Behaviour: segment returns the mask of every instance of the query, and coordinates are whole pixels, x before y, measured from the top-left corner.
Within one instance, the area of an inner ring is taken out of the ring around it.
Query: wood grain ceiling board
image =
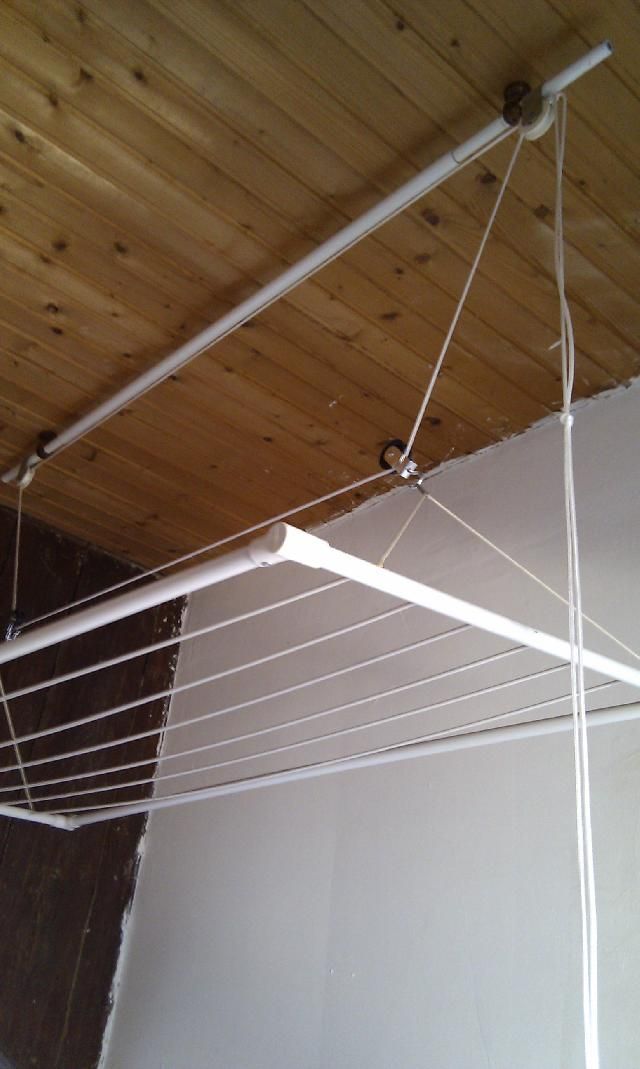
[[[60,428],[220,315],[495,115],[506,83],[522,76],[536,85],[606,36],[613,37],[617,55],[570,90],[566,207],[567,271],[578,344],[577,396],[586,397],[638,374],[638,164],[640,23],[631,0],[613,0],[605,7],[590,0],[450,0],[346,3],[342,0],[6,0],[0,9],[0,461],[8,466],[46,429]],[[30,513],[144,564],[156,564],[376,471],[381,443],[408,431],[513,149],[508,140],[82,441],[40,468],[24,499]],[[530,425],[560,406],[557,300],[552,275],[553,137],[525,145],[417,444],[417,458],[426,467],[483,448]],[[363,500],[364,491],[316,510],[304,519],[318,521]],[[15,490],[3,488],[2,501],[15,503]]]

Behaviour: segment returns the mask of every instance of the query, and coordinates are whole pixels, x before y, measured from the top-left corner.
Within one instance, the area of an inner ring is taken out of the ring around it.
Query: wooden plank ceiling
[[[632,0],[397,0],[102,0],[4,0],[0,10],[0,290],[2,464],[14,462],[42,430],[60,427],[201,328],[496,114],[506,82],[523,77],[536,84],[609,35],[617,48],[615,57],[571,89],[567,157],[567,269],[579,349],[576,394],[586,397],[638,374],[638,280],[639,22]],[[41,468],[25,496],[26,511],[146,565],[159,562],[375,471],[380,445],[387,437],[406,436],[512,150],[508,141],[82,442]],[[558,313],[550,266],[552,254],[553,136],[524,150],[419,440],[416,457],[426,466],[480,449],[531,424],[559,406]],[[352,496],[306,518],[334,514],[359,500]],[[2,501],[15,504],[15,490],[3,489]]]

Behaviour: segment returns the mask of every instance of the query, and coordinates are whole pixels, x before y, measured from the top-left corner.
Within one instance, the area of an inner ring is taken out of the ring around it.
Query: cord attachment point
[[[553,124],[555,117],[555,109],[556,99],[554,95],[544,96],[539,88],[528,93],[521,103],[521,126],[525,138],[531,141],[539,139],[548,131]]]
[[[384,470],[392,470],[402,478],[407,479],[417,474],[418,470],[417,464],[413,461],[407,451],[407,444],[399,439],[390,439],[383,447],[379,457],[380,467]]]
[[[14,482],[14,485],[20,489],[26,488],[31,482],[35,474],[35,468],[31,457],[27,457],[21,465]]]

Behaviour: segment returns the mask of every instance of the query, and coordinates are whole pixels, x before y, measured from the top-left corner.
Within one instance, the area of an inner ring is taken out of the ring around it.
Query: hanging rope
[[[240,538],[245,537],[275,523],[289,518],[343,494],[351,492],[376,480],[393,474],[392,470],[377,473],[279,514],[234,534],[204,546],[96,592],[28,620],[23,626],[33,626],[78,606],[115,592],[129,585],[157,575],[166,570],[213,551]],[[458,319],[499,206],[522,141],[520,136],[501,189],[491,214],[488,226],[466,285],[450,330],[452,334]],[[427,406],[433,386],[450,340],[448,336],[415,424],[407,451],[409,452]],[[511,135],[514,128],[509,128],[498,135],[492,142],[465,159],[461,166],[466,167]]]
[[[555,214],[555,269],[560,308],[563,401],[562,420],[564,450],[564,486],[567,544],[571,687],[573,720],[577,840],[581,907],[584,1045],[586,1069],[599,1069],[597,927],[591,810],[591,801],[583,655],[582,599],[574,475],[572,431],[574,419],[571,410],[575,370],[575,348],[573,326],[565,288],[563,213],[563,174],[566,139],[567,111],[566,99],[562,93],[558,98],[555,132],[556,167]]]
[[[11,640],[17,636],[19,623],[17,606],[18,601],[19,568],[21,544],[23,488],[21,484],[18,488],[18,496],[12,586],[10,614],[5,636],[5,640]],[[1,675],[0,676],[0,700],[3,707],[8,728],[25,794],[29,807],[33,810],[33,805],[25,770],[15,732],[14,726]]]
[[[275,523],[286,520],[302,512],[356,490],[380,479],[391,476],[395,472],[386,470],[377,472],[364,478],[262,521],[245,529],[163,563],[159,565],[55,609],[28,620],[23,626],[30,627],[81,605],[115,592],[130,585],[158,575],[164,571],[194,559],[261,530]]]
[[[22,517],[23,493],[23,486],[18,486],[18,499],[16,525],[13,576],[12,587],[11,613],[15,618],[17,615],[18,588],[21,539]]]
[[[460,297],[424,395],[407,442],[406,456],[410,455],[441,369],[463,309],[495,220],[506,190],[524,138],[521,133],[518,138],[497,197],[487,223],[478,249]]]
[[[355,490],[376,480],[393,474],[392,471],[379,472],[270,518],[236,533],[165,562],[160,565],[33,618],[24,623],[23,627],[31,627],[69,610],[115,592],[129,585],[157,575],[166,570],[187,562],[280,521],[285,520],[301,512]],[[449,333],[454,330],[494,219],[522,141],[520,136],[479,250]],[[415,424],[407,451],[409,452],[423,416],[436,378],[450,340],[448,336]],[[461,166],[466,167],[512,134],[514,128],[509,128],[498,135],[492,142],[465,159]]]
[[[409,457],[421,426],[434,389],[456,328],[463,310],[496,217],[504,196],[524,138],[521,133],[518,138],[499,191],[488,220],[479,246],[473,261],[449,327],[424,394],[404,451],[404,456]],[[378,562],[380,567],[384,567],[386,560],[403,536],[421,507],[425,498],[421,498],[409,517],[401,526]]]
[[[19,484],[16,517],[16,524],[13,567],[10,610],[5,632],[5,640],[9,641],[17,637],[19,633],[21,622],[18,610],[18,592],[22,521],[23,486]]]
[[[392,540],[388,547],[383,553],[378,562],[379,567],[384,567],[386,561],[401,539],[404,535],[415,518],[418,512],[424,503],[425,498],[422,496],[411,512],[408,518],[402,525]]]
[[[424,499],[428,500],[465,529],[472,534],[550,594],[567,606],[570,602],[566,598],[520,562],[513,557],[450,508],[437,499],[430,493],[423,491]],[[610,640],[636,659],[640,661],[640,654],[634,650],[589,615],[583,612],[583,619]]]
[[[24,765],[17,740],[11,715],[8,703],[6,699],[2,678],[0,675],[0,700],[3,706],[8,727],[16,759],[17,766],[22,782],[25,795],[30,809],[34,808]]]

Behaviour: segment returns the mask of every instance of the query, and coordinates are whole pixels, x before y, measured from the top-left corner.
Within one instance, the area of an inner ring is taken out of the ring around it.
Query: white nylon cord
[[[267,520],[251,526],[242,531],[211,543],[132,577],[128,578],[92,594],[33,618],[25,623],[24,627],[33,626],[68,610],[119,590],[133,583],[155,576],[161,572],[219,548],[224,545],[256,532],[274,523],[285,520],[301,512],[326,502],[342,494],[351,492],[378,479],[393,475],[394,471],[382,471],[357,481],[349,485],[279,514]],[[466,167],[513,134],[515,128],[511,127],[502,132],[490,143],[460,162],[460,167]],[[522,140],[520,135],[514,155],[490,219],[489,228],[491,227]],[[414,438],[428,403],[427,397],[414,427]],[[477,265],[474,266],[462,299],[463,303]],[[480,251],[480,256],[488,235],[485,234]],[[409,206],[405,205],[402,210]]]
[[[545,700],[477,720],[463,723],[448,729],[412,739],[411,743],[427,741],[433,738],[450,737],[519,715],[570,700],[570,693]],[[114,772],[121,772],[157,763],[159,759],[155,756],[143,760],[58,778],[47,779],[32,783],[32,789],[74,782],[81,779],[94,778]],[[198,747],[165,755],[160,760],[165,762],[199,754],[204,749],[211,749],[214,744],[204,747]],[[621,685],[618,681],[609,681],[586,688],[588,693],[602,690]],[[128,783],[127,786],[139,785],[168,777],[161,774],[147,779]],[[64,797],[61,794],[36,798],[38,802]],[[85,789],[75,793],[79,795],[96,793],[92,790]],[[422,711],[427,712],[440,706],[437,704],[425,707]],[[391,749],[406,743],[388,744],[384,749]],[[448,703],[464,700],[466,696],[460,698],[448,699]],[[19,798],[6,804],[21,804]],[[117,789],[120,784],[113,784],[107,789]],[[260,757],[261,752],[247,757]],[[202,771],[201,767],[192,771]],[[278,730],[276,725],[272,730]],[[364,756],[362,754],[350,756]],[[376,726],[374,721],[371,726]]]
[[[60,794],[40,796],[37,802],[103,792],[127,786],[129,787],[204,772],[274,755],[309,745],[320,743],[409,718],[503,690],[512,686],[567,669],[565,664],[502,682],[397,714],[393,714],[360,724],[243,756],[175,773],[160,773],[144,779],[108,785],[102,788],[77,790],[64,795]],[[160,759],[160,763],[200,754],[210,750],[232,745],[296,726],[300,726],[328,715],[335,710],[331,709],[215,742],[210,744],[166,755]],[[570,699],[570,694],[556,697],[452,727],[433,734],[412,739],[411,742],[419,742],[438,737],[450,737],[466,731],[498,722],[520,714],[543,708]],[[99,770],[32,783],[32,788],[69,783],[79,779],[95,777],[111,772],[121,772],[157,762],[156,758],[115,766],[110,769]],[[597,691],[619,685],[617,680],[591,686],[588,691]],[[393,749],[405,742],[386,745],[381,750]],[[439,677],[433,677],[422,682],[434,681]],[[471,667],[480,667],[482,663],[478,662]]]
[[[505,193],[524,138],[522,133],[520,133],[495,202],[486,225],[478,250],[474,259],[451,322],[429,381],[407,442],[405,457],[410,454],[421,425],[443,363],[459,320],[499,209]]]
[[[15,630],[17,623],[17,611],[22,520],[23,486],[19,484],[18,491],[18,500],[16,518],[16,526],[10,614],[9,624],[7,630],[7,640],[15,635]],[[2,704],[11,741],[2,745],[12,745],[16,756],[17,766],[23,786],[24,792],[29,808],[33,809],[32,799],[18,741],[16,737],[13,720],[3,682],[0,675],[0,700]]]
[[[554,245],[555,270],[560,306],[563,401],[564,485],[567,543],[570,658],[576,800],[576,818],[580,888],[582,940],[582,979],[585,1069],[599,1069],[597,922],[591,812],[591,801],[583,655],[582,601],[572,442],[573,417],[571,408],[575,369],[575,351],[573,327],[565,286],[563,217],[563,177],[567,116],[566,98],[561,94],[557,97],[555,133],[556,170]]]
[[[278,522],[283,521],[306,510],[324,503],[344,494],[349,493],[380,479],[394,475],[393,471],[384,470],[333,491],[253,525],[239,532],[230,535],[136,575],[120,581],[110,586],[31,619],[22,626],[30,627],[56,616],[78,606],[95,600],[135,583],[155,576],[164,571],[203,555],[239,539],[250,535]]]
[[[158,641],[106,660],[56,676],[47,680],[11,691],[6,696],[8,700],[32,694],[46,688],[61,684],[115,666],[158,650],[192,640],[283,607],[346,584],[349,580],[341,578],[294,594],[271,603],[179,635]]]
[[[290,655],[383,621],[414,608],[413,604],[403,603],[398,606],[382,611],[374,616],[333,630],[316,637],[235,666],[223,669],[209,675],[110,707],[102,711],[56,725],[18,738],[16,742],[21,743],[57,734],[103,720],[160,699],[171,698],[175,695],[277,660]],[[311,683],[327,680],[353,669],[357,665],[334,671],[279,692],[278,696]],[[433,637],[403,648],[395,652],[400,653],[434,641]],[[154,733],[163,733],[170,730],[169,726],[154,729]],[[363,661],[368,665],[389,654]],[[0,743],[0,750],[7,747],[9,742]],[[445,637],[450,632],[443,632]]]
[[[379,567],[384,567],[387,560],[390,555],[396,547],[406,532],[418,513],[424,502],[424,497],[421,497],[413,509],[408,517],[401,526],[389,545],[380,558],[378,562]]]
[[[23,487],[21,484],[18,488],[18,500],[16,518],[16,525],[15,544],[12,586],[11,613],[14,618],[17,611],[19,573],[22,521]]]
[[[197,724],[231,713],[235,713],[271,700],[285,696],[348,673],[382,658],[377,657],[274,690],[247,700],[157,728],[153,728],[87,747],[50,756],[31,760],[24,764],[28,767],[45,764],[106,750],[111,748]],[[387,656],[392,656],[403,653],[420,645],[424,646],[436,643],[468,629],[469,625],[462,625],[391,652]],[[335,712],[349,707],[415,687],[436,677],[424,679],[369,696],[357,701],[333,707],[329,712]],[[456,672],[466,670],[467,666],[463,665],[447,671],[452,674]],[[0,773],[12,771],[17,767],[12,765],[0,768]]]
[[[3,682],[0,675],[0,700],[3,706],[4,711],[7,724],[12,741],[2,744],[3,747],[9,745],[13,748],[16,758],[17,764],[13,770],[18,770],[22,781],[24,793],[26,797],[29,808],[33,809],[32,797],[25,769],[25,764],[22,759],[18,741],[16,737],[12,718],[8,702],[5,693]]]
[[[254,753],[230,760],[169,773],[98,787],[41,796],[37,798],[38,802],[58,801],[74,797],[86,797],[99,793],[106,793],[116,790],[149,785],[161,781],[180,778],[267,757],[280,752],[284,749],[295,749],[300,746],[315,743],[321,743],[332,736],[320,736],[271,750]],[[563,695],[557,698],[549,699],[502,713],[485,717],[446,729],[415,737],[362,752],[348,754],[348,758],[357,758],[390,751],[415,744],[447,738],[453,738],[471,731],[493,726],[505,720],[550,706],[570,699],[570,695]],[[614,681],[596,685],[588,690],[598,690],[621,684]],[[169,755],[161,760],[175,759],[200,750]],[[363,725],[363,728],[377,726],[378,721]],[[25,804],[19,800],[8,804]],[[319,765],[331,762],[320,761]]]
[[[396,720],[397,715],[392,716],[360,725],[284,746],[209,765],[158,776],[108,787],[48,796],[46,801],[76,796],[86,796],[120,788],[147,785],[158,780],[164,780],[206,772],[241,763],[274,755],[281,752],[324,741],[358,731],[369,729]],[[492,726],[516,716],[535,711],[570,699],[570,695],[555,697],[502,713],[496,714],[439,731],[413,737],[407,740],[388,744],[366,751],[349,754],[348,758],[358,758],[391,751],[424,742],[460,736],[470,731]],[[532,677],[524,677],[498,686],[477,691],[402,714],[399,717],[410,716],[446,706],[458,701],[474,698],[514,682],[520,682]],[[588,688],[590,692],[620,685],[618,681],[611,681]],[[343,761],[344,756],[315,763],[314,767],[321,767]],[[111,808],[116,802],[103,805],[94,805],[83,807],[93,809]],[[74,811],[57,809],[56,812]],[[175,754],[170,757],[183,756]]]
[[[528,577],[568,607],[570,601],[521,563],[466,521],[457,513],[434,497],[430,492],[424,491],[424,497],[435,505],[455,521]],[[640,660],[640,654],[634,650],[587,614],[583,613],[581,617],[602,634],[636,659]]]

